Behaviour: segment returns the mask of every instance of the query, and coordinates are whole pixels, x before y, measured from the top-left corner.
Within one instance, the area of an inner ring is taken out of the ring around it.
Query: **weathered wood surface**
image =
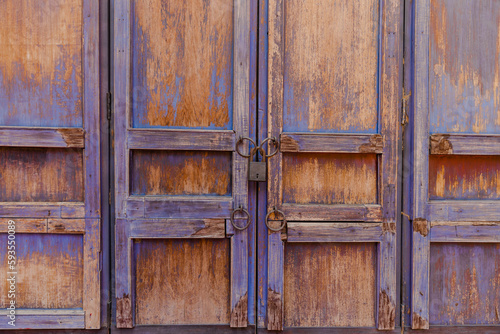
[[[316,133],[312,134],[306,133],[293,133],[283,132],[280,137],[280,148],[281,152],[317,152],[340,153],[374,153],[381,154],[383,151],[384,141],[382,136],[378,134],[330,134]]]
[[[136,87],[131,92],[132,121],[133,127],[192,127],[220,129],[231,129],[233,117],[232,59],[233,35],[233,0],[218,0],[205,3],[201,0],[185,2],[177,1],[166,4],[158,0],[147,2],[132,2],[131,41],[131,73],[132,87]],[[248,43],[244,46],[248,49]]]
[[[466,155],[500,155],[500,135],[487,135],[453,134],[432,134],[430,137],[430,154],[443,154]]]
[[[376,204],[370,205],[347,205],[342,204],[336,205],[305,205],[285,204],[280,208],[285,214],[288,221],[355,221],[378,222],[382,220],[382,207]]]
[[[51,218],[47,220],[47,233],[71,234],[82,234],[86,232],[85,225],[85,219],[57,219]],[[16,224],[17,226],[17,221]]]
[[[500,27],[498,23],[500,16],[500,2],[493,0],[474,1],[460,0],[431,0],[430,17],[425,23],[430,26],[431,33],[429,42],[430,46],[429,52],[424,57],[429,60],[428,67],[430,76],[427,84],[430,94],[428,102],[431,110],[430,117],[430,133],[465,133],[500,134],[499,95],[498,85],[500,73],[500,41]]]
[[[298,244],[287,244],[285,248],[284,267],[284,299],[285,327],[375,327],[376,308],[377,274],[377,248],[375,243],[300,243]]]
[[[73,203],[67,202],[63,203],[51,202],[47,203],[41,202],[3,202],[0,206],[0,217],[19,217],[23,218],[27,217],[40,218],[44,217],[65,218],[85,218],[85,207],[83,203]]]
[[[214,196],[194,196],[190,197],[186,196],[168,196],[157,198],[144,198],[144,217],[151,218],[205,218],[209,217],[214,218],[229,218],[230,215],[233,209],[233,202],[230,197],[226,196],[218,198]]]
[[[210,240],[142,240],[134,244],[134,252],[136,256],[136,293],[137,309],[136,320],[137,324],[229,324],[230,316],[230,296],[229,292],[230,278],[230,241],[226,239]]]
[[[83,95],[84,91],[83,72],[83,40],[84,28],[82,12],[84,1],[73,0],[67,1],[29,1],[7,0],[0,3],[0,12],[4,14],[4,23],[0,29],[0,125],[13,126],[78,127],[83,126]]]
[[[25,234],[20,233],[16,235],[17,274],[16,279],[16,308],[42,308],[46,309],[77,308],[83,308],[84,282],[84,247],[82,235]],[[5,309],[10,300],[8,296],[8,271],[3,269],[0,273],[0,307]],[[7,250],[7,234],[0,234],[0,248]],[[3,250],[0,262],[1,268],[7,268],[7,252]]]
[[[287,2],[284,9],[283,36],[286,40],[283,51],[284,94],[283,127],[285,131],[318,132],[349,132],[376,133],[378,120],[377,103],[377,88],[379,9],[378,1],[373,0],[360,2],[322,0],[320,1],[297,1]],[[271,54],[276,51],[270,47]]]
[[[500,206],[498,205],[498,201],[477,201],[469,200],[471,201],[463,200],[443,200],[439,201],[432,201],[427,206],[427,216],[430,221],[497,221],[500,214]]]
[[[150,219],[148,220],[133,220],[130,224],[130,237],[135,238],[225,238],[226,223],[224,219],[168,219]]]
[[[0,145],[10,147],[40,147],[63,148],[84,148],[85,146],[84,140],[85,136],[84,130],[80,128],[47,128],[33,127],[29,128],[23,127],[0,127]]]
[[[83,202],[84,196],[83,155],[80,149],[44,148],[19,148],[1,147],[0,152],[0,197],[3,202]]]
[[[378,177],[377,156],[373,154],[340,154],[288,153],[283,155],[282,181],[283,185],[283,199],[285,203],[308,204],[377,204],[377,181]]]
[[[129,149],[182,150],[202,150],[225,151],[233,151],[235,148],[235,133],[232,131],[218,131],[214,130],[210,131],[192,130],[170,130],[130,129],[127,137]]]
[[[480,243],[500,243],[500,223],[496,222],[432,222],[430,234],[431,242],[457,242]]]
[[[449,243],[431,243],[430,262],[430,325],[478,325],[483,324],[498,325],[500,321],[499,312],[500,288],[500,246],[497,239],[496,243],[476,244],[468,242],[459,244]],[[498,327],[493,327],[491,332],[498,331]],[[475,333],[482,333],[478,329]]]
[[[500,156],[431,156],[429,160],[429,200],[440,200],[444,199],[455,200],[489,200],[500,199]]]
[[[384,232],[384,223],[311,223],[291,222],[287,224],[287,242],[372,242],[379,242],[382,240]]]

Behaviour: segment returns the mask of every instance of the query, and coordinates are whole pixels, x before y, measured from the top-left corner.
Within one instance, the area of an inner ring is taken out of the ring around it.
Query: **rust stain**
[[[426,237],[427,236],[429,232],[428,227],[428,221],[422,218],[417,218],[413,220],[413,231],[416,232],[420,233],[423,237]]]
[[[270,288],[268,288],[267,309],[267,323],[268,321],[267,328],[269,330],[283,330],[283,315],[282,298],[280,293],[276,292]]]
[[[72,129],[68,128],[66,129],[58,129],[57,132],[61,135],[67,146],[68,147],[80,148],[84,148],[85,144],[84,143],[85,135],[83,129]]]
[[[375,130],[377,125],[377,81],[378,1],[342,1],[319,0],[315,1],[289,1],[285,7],[285,61],[284,65],[285,79],[285,98],[284,123],[299,131],[308,131],[332,129],[343,131],[357,131]]]
[[[379,302],[378,325],[378,330],[389,330],[394,329],[395,325],[395,307],[394,302],[391,301],[385,290],[382,290],[379,295]]]
[[[132,307],[131,300],[128,294],[124,294],[123,297],[116,299],[116,316],[117,328],[132,328],[133,326],[132,311]]]
[[[377,159],[375,154],[333,154],[325,153],[319,154],[302,153],[298,154],[283,154],[283,197],[285,202],[303,204],[313,203],[318,204],[368,204],[377,202]]]
[[[146,104],[146,114],[139,117],[142,124],[157,126],[207,127],[209,126],[226,127],[230,120],[229,109],[232,80],[231,80],[233,33],[233,2],[229,0],[217,0],[209,2],[202,0],[162,2],[158,0],[134,2],[135,11],[134,15],[137,23],[136,39],[138,54],[139,74],[147,90],[149,97],[144,101],[138,101]]]
[[[231,177],[232,173],[231,168],[231,153],[227,152],[196,152],[178,151],[174,152],[160,151],[134,151],[132,159],[132,170],[131,174],[132,182],[132,194],[159,195],[198,195],[205,194],[226,195],[230,193]]]
[[[370,136],[369,143],[363,144],[359,147],[359,152],[364,153],[382,153],[384,145],[383,135],[378,134],[377,134]]]
[[[247,310],[248,306],[248,297],[246,292],[245,295],[239,300],[234,308],[231,313],[231,317],[230,326],[233,327],[247,327],[248,323],[248,314]]]
[[[412,329],[428,329],[429,327],[429,323],[427,319],[423,318],[418,314],[415,311],[412,316]]]
[[[430,136],[430,154],[453,154],[453,148],[452,144],[449,140],[449,135],[445,134],[435,134]]]
[[[67,125],[81,124],[82,112],[82,0],[53,0],[47,1],[7,0],[0,2],[0,13],[9,13],[3,16],[3,23],[0,27],[0,97],[5,98],[8,103],[6,107],[8,120],[25,125],[34,125],[63,122]]]
[[[298,152],[299,150],[299,146],[298,142],[289,136],[285,135],[282,135],[280,141],[280,143],[281,151],[292,152]]]

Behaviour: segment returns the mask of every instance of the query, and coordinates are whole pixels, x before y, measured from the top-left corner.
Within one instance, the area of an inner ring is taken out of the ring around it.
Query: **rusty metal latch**
[[[238,208],[233,210],[231,214],[230,220],[233,227],[238,230],[242,231],[246,229],[247,229],[250,224],[250,215],[248,211],[240,206]],[[247,221],[245,225],[241,227],[235,224],[234,219],[235,221],[235,215],[237,212],[241,212],[245,214],[247,217]]]
[[[276,209],[276,207],[273,207],[273,210],[272,210],[266,215],[265,222],[268,229],[272,231],[277,232],[281,231],[285,227],[287,223],[285,215],[281,210]],[[272,213],[278,213],[283,217],[282,222],[282,224],[277,228],[271,227],[269,223],[269,218]]]
[[[260,145],[257,145],[254,140],[248,137],[240,137],[236,144],[236,152],[241,156],[249,159],[248,164],[248,180],[256,182],[267,182],[267,159],[277,154],[279,147],[279,141],[274,137],[269,137],[263,140]],[[249,155],[244,154],[240,152],[239,148],[240,144],[242,144],[244,140],[248,140],[254,146],[251,150]],[[274,153],[266,154],[263,145],[270,141],[271,141],[275,147]],[[258,156],[259,152],[262,158],[262,161],[259,161]],[[256,161],[253,161],[254,154],[256,157]]]

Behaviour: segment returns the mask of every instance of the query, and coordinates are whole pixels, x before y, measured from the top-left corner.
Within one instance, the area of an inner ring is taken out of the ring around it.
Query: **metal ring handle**
[[[230,220],[233,227],[236,229],[241,231],[247,229],[250,224],[250,215],[248,211],[244,209],[240,206],[240,207],[232,211]],[[246,214],[247,216],[247,223],[242,227],[237,226],[234,221],[234,216],[236,212],[242,212]]]
[[[266,216],[265,222],[268,229],[275,232],[279,232],[280,231],[286,226],[287,222],[285,216],[285,214],[281,211],[275,208],[273,208],[273,210],[269,212]],[[276,212],[277,212],[283,216],[283,222],[280,226],[279,228],[274,228],[270,227],[268,219],[272,212],[273,213]]]
[[[235,148],[237,153],[241,156],[247,158],[248,158],[252,155],[246,155],[241,153],[238,148],[241,143],[243,143],[244,140],[247,140],[251,142],[254,146],[254,147],[258,147],[257,146],[255,142],[252,138],[246,137],[240,137],[237,142]]]
[[[279,141],[277,141],[275,137],[269,137],[265,139],[261,142],[260,146],[262,148],[264,144],[270,140],[273,142],[274,146],[276,146],[276,150],[272,153],[270,154],[266,154],[266,158],[272,157],[273,156],[277,154],[279,150]],[[269,149],[269,145],[268,143],[268,147]]]

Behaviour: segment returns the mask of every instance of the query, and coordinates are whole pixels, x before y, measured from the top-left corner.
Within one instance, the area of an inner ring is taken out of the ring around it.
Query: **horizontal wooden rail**
[[[85,131],[81,128],[53,128],[31,127],[0,127],[0,146],[15,147],[38,147],[61,148],[85,148]]]
[[[130,232],[129,237],[134,238],[225,238],[225,219],[157,219],[135,220],[136,219],[130,221]]]
[[[22,218],[85,218],[85,204],[81,202],[53,202],[49,203],[45,202],[0,202],[0,218],[4,217],[7,218],[15,217]],[[98,218],[96,217],[86,217],[89,218]]]
[[[234,151],[235,147],[235,133],[229,130],[225,131],[221,131],[215,130],[211,131],[185,130],[167,130],[145,129],[130,129],[128,132],[128,149],[135,149],[170,150],[202,150],[225,151]]]
[[[0,310],[0,315],[5,321],[0,321],[0,329],[10,329],[15,328],[16,330],[25,329],[77,329],[85,327],[85,314],[83,310],[75,309],[16,309],[16,318],[15,327],[10,326],[7,322],[7,315],[9,311],[5,309]]]
[[[376,204],[370,205],[320,205],[316,204],[312,205],[307,205],[289,204],[287,203],[283,205],[281,210],[285,213],[285,216],[288,221],[355,221],[378,222],[382,221],[382,207]]]
[[[11,220],[15,222],[15,233],[47,233],[70,234],[85,234],[85,219],[65,219],[57,218],[59,219],[45,218],[0,218],[0,233],[4,233],[8,232],[8,222]]]
[[[468,155],[500,155],[500,135],[483,135],[461,134],[434,134],[430,136],[430,154],[434,154],[438,155],[443,154]]]
[[[489,243],[496,243],[500,242],[500,222],[431,222],[430,241],[433,242],[458,242]]]
[[[318,134],[296,133],[282,133],[280,139],[280,148],[282,152],[315,152],[319,153],[323,152],[328,153],[370,153],[383,154],[383,137],[379,134]]]
[[[233,202],[231,196],[150,196],[152,197],[131,196],[126,201],[126,210],[128,218],[172,218],[195,219],[218,218],[229,218],[232,211]]]
[[[444,200],[442,201],[432,201],[427,204],[427,220],[432,221],[453,221],[457,222],[464,221],[498,221],[500,216],[500,201],[487,201],[471,200],[467,201],[459,200]]]
[[[385,231],[396,231],[396,227],[395,223],[312,223],[295,222],[287,224],[287,242],[382,242]]]

